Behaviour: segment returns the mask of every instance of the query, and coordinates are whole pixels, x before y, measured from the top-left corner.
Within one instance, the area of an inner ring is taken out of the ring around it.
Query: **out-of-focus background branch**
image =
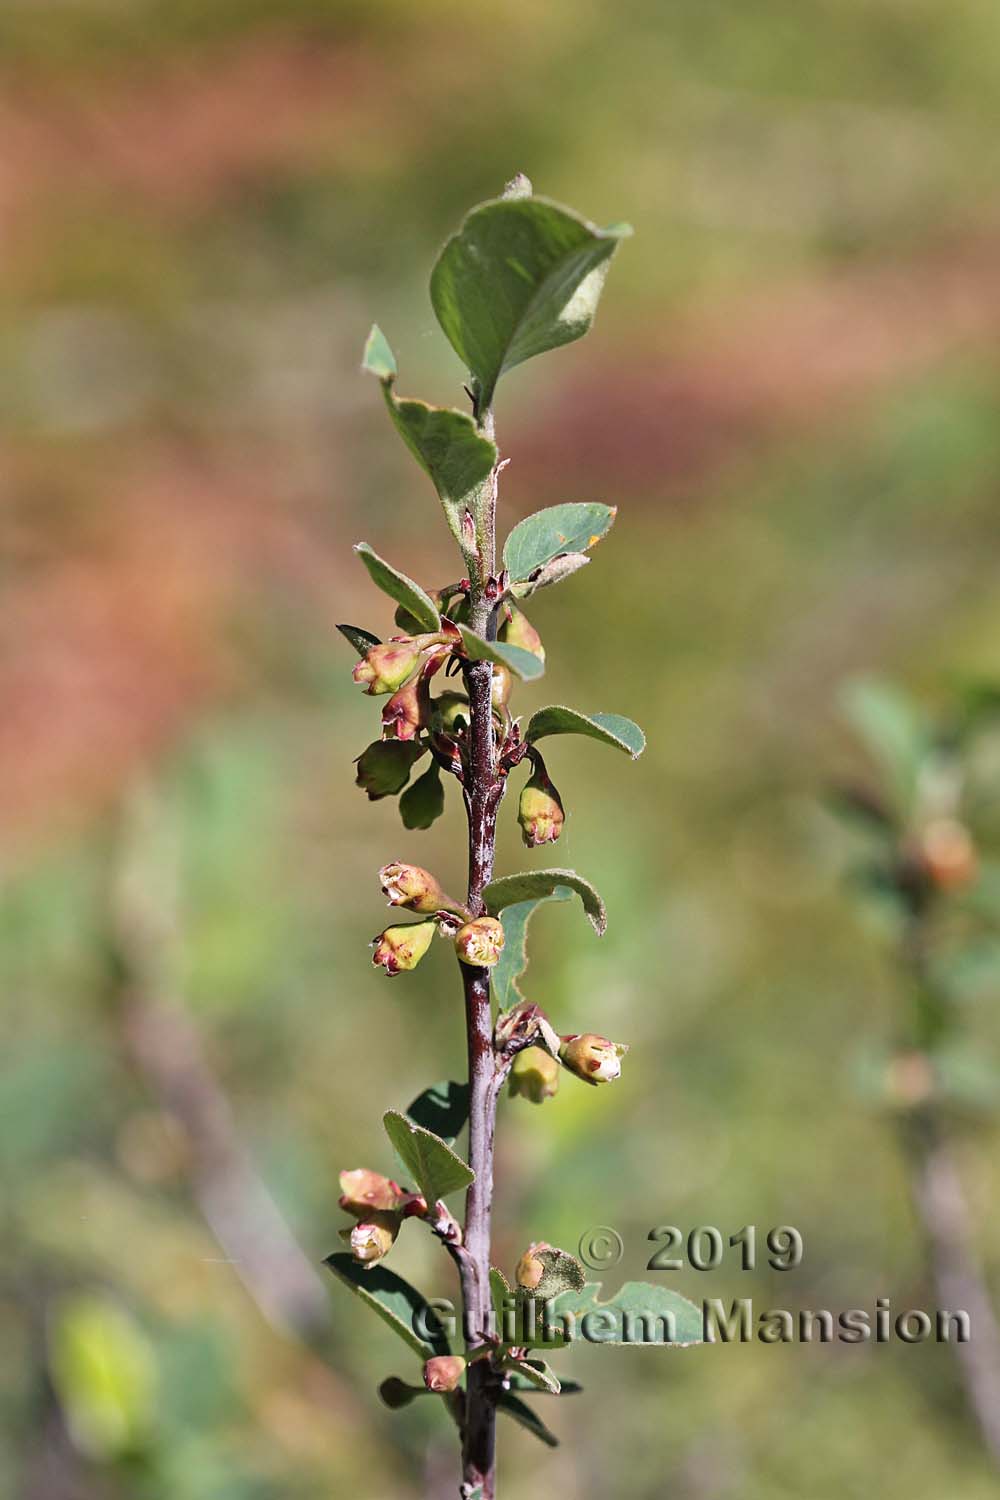
[[[392,1170],[378,1115],[461,1067],[460,1019],[440,1004],[443,951],[390,987],[373,974],[364,940],[382,924],[375,869],[403,856],[460,885],[461,815],[455,804],[430,834],[404,834],[391,799],[371,807],[350,783],[373,724],[333,621],[389,627],[348,547],[362,538],[426,583],[448,581],[450,545],[430,492],[399,447],[357,362],[374,315],[393,338],[405,393],[460,404],[460,369],[435,329],[425,284],[437,247],[467,207],[523,168],[541,191],[636,228],[584,351],[537,360],[500,399],[507,469],[500,529],[546,502],[598,499],[621,505],[618,523],[589,566],[530,612],[549,649],[549,675],[519,701],[631,713],[651,735],[645,759],[611,778],[599,747],[566,739],[549,765],[568,807],[563,852],[609,899],[609,936],[556,956],[573,916],[555,906],[538,914],[529,987],[564,1032],[596,1023],[633,1044],[622,1085],[501,1104],[497,1256],[509,1268],[530,1237],[573,1246],[594,1223],[614,1224],[627,1244],[621,1276],[643,1276],[654,1224],[797,1225],[807,1250],[799,1272],[680,1272],[682,1292],[800,1307],[932,1306],[935,1295],[894,1135],[853,1086],[859,1038],[893,1030],[897,981],[884,947],[857,934],[814,795],[854,755],[834,707],[840,680],[876,668],[931,696],[951,672],[997,675],[999,220],[1000,19],[991,1],[707,4],[468,6],[344,0],[13,0],[0,15],[0,416],[5,432],[0,559],[0,814],[5,832],[0,897],[3,1436],[0,1493],[49,1500],[254,1500],[423,1494],[451,1432],[429,1399],[392,1415],[373,1399],[380,1378],[416,1372],[349,1298],[321,1299],[314,1270],[336,1243],[338,1169]],[[564,1364],[589,1393],[544,1412],[564,1443],[540,1465],[530,1435],[504,1430],[511,1492],[754,1499],[995,1494],[946,1351],[936,1346],[786,1349],[754,1345],[659,1357],[575,1352]],[[961,1146],[962,1179],[988,1290],[1000,1274],[996,1133],[987,1111]],[[1000,979],[992,973],[965,1017],[970,1044],[1000,1098]],[[405,1225],[393,1261],[430,1295],[453,1292],[448,1257]],[[122,844],[122,819],[140,782],[157,815]],[[524,859],[509,806],[499,862]]]

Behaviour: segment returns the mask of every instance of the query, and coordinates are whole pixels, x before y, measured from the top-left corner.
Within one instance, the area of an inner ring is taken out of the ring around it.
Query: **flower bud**
[[[349,1243],[354,1259],[366,1266],[375,1264],[387,1255],[397,1237],[401,1220],[399,1213],[371,1211],[349,1231],[342,1231],[342,1237]]]
[[[459,1356],[435,1356],[426,1361],[423,1368],[424,1384],[428,1390],[437,1393],[447,1393],[453,1391],[458,1386],[466,1367],[466,1360]]]
[[[373,940],[373,963],[377,966],[383,966],[389,976],[414,969],[430,947],[435,931],[435,924],[430,921],[388,928]]]
[[[383,738],[410,741],[428,722],[430,701],[428,684],[422,674],[415,677],[392,695],[382,712],[381,719]]]
[[[533,1242],[522,1255],[515,1268],[515,1281],[517,1286],[533,1292],[541,1282],[545,1268],[543,1262],[535,1257],[535,1252],[553,1249],[547,1242]]]
[[[407,1197],[396,1182],[377,1173],[364,1169],[340,1172],[339,1181],[342,1195],[339,1200],[340,1207],[360,1218],[366,1218],[372,1210],[384,1211],[398,1209]]]
[[[478,917],[464,924],[455,936],[455,946],[460,961],[471,966],[490,967],[497,963],[504,945],[505,935],[501,922],[495,917]]]
[[[518,818],[524,844],[530,848],[558,840],[565,820],[564,810],[558,791],[547,775],[539,760],[535,764],[533,773],[522,789],[519,801]]]
[[[425,649],[441,639],[440,634],[429,633],[411,637],[404,636],[373,646],[355,666],[353,672],[354,682],[364,685],[369,696],[396,692],[408,680],[418,667]]]
[[[559,1082],[559,1063],[543,1047],[531,1046],[518,1053],[511,1068],[509,1087],[511,1097],[521,1095],[539,1105],[557,1093]]]
[[[922,866],[929,879],[940,890],[953,890],[969,884],[976,877],[978,866],[976,852],[970,834],[963,824],[951,818],[939,818],[928,824],[921,837],[919,855]]]
[[[545,658],[545,650],[539,635],[523,613],[513,605],[508,604],[506,608],[508,616],[498,631],[498,638],[505,643],[526,650],[544,662]]]
[[[508,704],[513,685],[513,678],[509,668],[499,663],[494,663],[492,670],[491,689],[492,705],[494,709],[499,710],[505,708]]]
[[[390,906],[403,907],[421,914],[432,914],[449,901],[439,883],[432,874],[420,867],[395,862],[387,865],[379,871],[379,879],[383,893],[388,899]]]
[[[602,1036],[587,1033],[563,1036],[559,1054],[564,1065],[579,1078],[591,1084],[597,1084],[616,1080],[621,1074],[620,1058],[629,1050],[626,1044],[617,1044]]]

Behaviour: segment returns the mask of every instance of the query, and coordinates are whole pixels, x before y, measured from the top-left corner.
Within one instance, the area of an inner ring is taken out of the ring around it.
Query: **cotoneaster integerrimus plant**
[[[593,1087],[618,1079],[627,1047],[591,1030],[558,1033],[541,1006],[520,994],[528,920],[539,902],[577,897],[599,936],[607,924],[604,905],[594,886],[571,869],[545,868],[493,877],[496,819],[511,776],[521,779],[517,817],[529,850],[558,841],[564,810],[539,746],[554,735],[584,734],[635,759],[644,750],[644,734],[628,717],[555,706],[540,708],[523,723],[510,708],[515,682],[532,682],[543,674],[545,649],[521,607],[539,590],[571,579],[612,524],[616,509],[599,502],[559,504],[521,520],[496,550],[497,483],[504,467],[494,429],[494,397],[500,376],[529,358],[580,338],[590,328],[610,263],[630,227],[597,228],[572,211],[533,194],[530,182],[519,174],[500,197],[476,207],[441,252],[431,276],[431,298],[440,326],[467,368],[468,413],[397,396],[395,356],[376,325],[366,345],[362,367],[378,379],[392,423],[436,488],[461,561],[440,571],[455,581],[424,588],[361,543],[354,549],[377,587],[394,600],[396,633],[386,641],[355,625],[339,627],[360,657],[353,674],[369,695],[382,695],[381,734],[358,758],[357,782],[372,799],[397,795],[405,829],[427,829],[443,810],[445,782],[457,783],[468,820],[468,886],[461,900],[447,895],[434,875],[413,862],[393,861],[378,872],[384,895],[415,920],[389,927],[374,940],[374,963],[392,977],[414,969],[437,936],[453,944],[462,980],[469,1079],[433,1085],[403,1111],[389,1109],[383,1125],[410,1186],[366,1168],[343,1172],[341,1206],[356,1222],[341,1233],[351,1249],[328,1257],[330,1269],[397,1332],[422,1363],[422,1382],[391,1375],[379,1388],[386,1405],[398,1408],[427,1393],[439,1398],[457,1426],[461,1445],[461,1497],[488,1500],[495,1495],[495,1417],[503,1411],[551,1446],[557,1441],[526,1398],[569,1392],[540,1354],[558,1350],[599,1310],[602,1343],[640,1340],[681,1345],[701,1341],[701,1314],[677,1293],[631,1282],[605,1303],[572,1254],[545,1243],[530,1243],[509,1281],[490,1258],[494,1125],[501,1089],[539,1104],[556,1093],[563,1069]],[[383,1264],[406,1221],[435,1235],[457,1269],[463,1315],[460,1353],[420,1293]],[[464,1221],[460,1223],[446,1200],[465,1189]],[[468,1125],[467,1162],[453,1147]]]

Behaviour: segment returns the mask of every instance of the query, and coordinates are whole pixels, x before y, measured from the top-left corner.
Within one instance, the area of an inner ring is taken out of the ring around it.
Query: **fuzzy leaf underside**
[[[523,997],[518,984],[528,964],[527,943],[527,931],[529,920],[539,905],[547,901],[564,901],[570,899],[573,893],[568,887],[561,886],[544,895],[509,905],[503,909],[500,919],[504,929],[505,941],[499,960],[490,973],[494,992],[500,1012],[507,1010]]]
[[[396,397],[393,387],[396,371],[395,360],[386,340],[376,325],[369,336],[362,367],[379,378],[389,414],[401,437],[433,482],[443,506],[449,527],[463,553],[469,553],[469,538],[462,528],[466,511],[475,518],[481,492],[498,460],[497,447],[482,434],[470,416],[454,409],[437,407],[416,399]]]
[[[508,536],[503,549],[504,563],[515,583],[525,580],[558,557],[568,554],[584,554],[604,536],[614,521],[617,509],[602,503],[567,503],[547,508],[528,516],[516,525]]]
[[[384,1266],[363,1267],[347,1252],[337,1252],[327,1257],[324,1262],[333,1274],[391,1327],[420,1358],[425,1360],[433,1355],[450,1353],[450,1345],[443,1332],[427,1340],[421,1338],[413,1331],[418,1315],[424,1315],[421,1326],[434,1327],[434,1318],[424,1297],[405,1280]]]
[[[367,543],[358,543],[353,548],[376,585],[398,604],[404,607],[422,629],[427,632],[438,632],[442,626],[437,608],[421,586],[378,556]]]
[[[545,869],[505,876],[491,882],[483,891],[483,899],[489,913],[496,916],[509,906],[527,901],[544,899],[552,894],[560,887],[567,887],[579,894],[586,913],[599,936],[604,934],[607,923],[606,907],[596,889],[574,871],[563,869]]]
[[[414,1179],[417,1187],[430,1205],[453,1192],[467,1187],[474,1179],[474,1173],[445,1142],[431,1131],[415,1124],[399,1111],[390,1110],[382,1117],[386,1132],[401,1162]]]
[[[610,714],[585,715],[567,707],[552,705],[536,712],[530,719],[525,736],[528,743],[535,743],[544,737],[565,734],[576,734],[590,737],[619,749],[636,759],[641,755],[645,747],[645,737],[639,726],[625,716]]]
[[[450,1146],[467,1123],[469,1110],[469,1084],[452,1081],[442,1081],[431,1086],[414,1099],[406,1110],[406,1115],[416,1125],[431,1132]]]
[[[543,198],[522,197],[489,201],[474,209],[443,249],[431,276],[431,298],[440,326],[479,384],[482,404],[490,405],[499,375],[527,359],[580,338],[590,329],[612,254],[631,229],[623,225],[601,230],[567,208]]]
[[[532,681],[543,675],[544,663],[533,653],[519,647],[498,642],[488,642],[466,626],[460,624],[459,628],[465,653],[470,660],[487,660],[507,666],[512,673],[523,681]]]
[[[551,1321],[556,1329],[564,1328],[568,1343],[581,1342],[580,1320],[590,1315],[590,1323],[582,1342],[634,1346],[687,1346],[703,1342],[703,1315],[701,1310],[677,1292],[659,1285],[640,1282],[626,1282],[610,1299],[600,1302],[601,1283],[587,1283],[580,1291],[568,1290],[555,1297],[551,1304]],[[560,1319],[568,1313],[576,1319],[576,1327],[561,1324]]]

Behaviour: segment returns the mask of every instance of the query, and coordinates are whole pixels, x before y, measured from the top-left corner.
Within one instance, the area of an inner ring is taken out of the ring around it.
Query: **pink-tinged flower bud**
[[[531,1046],[517,1054],[510,1072],[509,1092],[512,1097],[520,1095],[539,1105],[557,1093],[559,1084],[559,1063],[543,1047]]]
[[[429,718],[430,702],[429,688],[425,678],[421,675],[414,678],[392,695],[382,712],[381,719],[383,738],[404,741],[412,740],[422,728],[426,727]]]
[[[423,914],[432,914],[449,903],[441,886],[432,874],[421,867],[395,862],[387,865],[379,871],[379,879],[383,894],[387,897],[390,906],[402,907]]]
[[[509,603],[506,607],[507,615],[498,632],[498,638],[505,643],[525,650],[536,656],[541,661],[545,661],[545,650],[539,635],[523,613]]]
[[[627,1044],[617,1044],[602,1036],[587,1033],[563,1036],[560,1051],[560,1058],[564,1065],[579,1078],[594,1085],[605,1082],[615,1081],[621,1074],[621,1059],[628,1050]]]
[[[368,652],[355,666],[353,672],[354,682],[365,686],[368,695],[377,695],[391,693],[402,687],[418,667],[423,649],[434,637],[418,636],[414,637],[404,637],[374,646]]]
[[[459,1356],[435,1356],[426,1361],[423,1368],[424,1384],[429,1391],[436,1393],[447,1393],[457,1389],[466,1367],[466,1360]]]
[[[535,1252],[550,1250],[554,1248],[546,1242],[533,1242],[522,1255],[515,1269],[515,1281],[517,1286],[529,1291],[534,1291],[541,1282],[545,1268],[543,1262],[536,1258]]]
[[[373,963],[384,968],[388,975],[394,976],[401,972],[414,969],[430,947],[435,931],[435,923],[427,921],[387,929],[373,940]]]
[[[504,947],[505,933],[501,923],[496,917],[478,917],[464,924],[455,936],[456,951],[461,962],[471,966],[490,967],[496,964]]]
[[[340,1207],[360,1218],[367,1217],[371,1210],[385,1211],[399,1209],[408,1197],[396,1182],[377,1173],[364,1169],[341,1172],[339,1179],[342,1195],[339,1200]]]
[[[498,663],[494,663],[492,670],[491,689],[492,703],[493,709],[500,710],[506,707],[509,701],[513,685],[513,677],[508,668]]]
[[[557,841],[561,833],[565,819],[564,810],[558,791],[540,763],[536,762],[532,775],[522,789],[519,801],[518,818],[524,844],[530,848]]]
[[[397,1238],[401,1219],[399,1213],[371,1211],[350,1230],[341,1231],[342,1237],[349,1243],[354,1259],[366,1266],[373,1265],[386,1256]]]
[[[978,872],[978,860],[970,834],[964,825],[954,819],[942,818],[933,821],[924,829],[920,840],[919,857],[923,868],[933,885],[940,890],[960,889],[974,880]]]

